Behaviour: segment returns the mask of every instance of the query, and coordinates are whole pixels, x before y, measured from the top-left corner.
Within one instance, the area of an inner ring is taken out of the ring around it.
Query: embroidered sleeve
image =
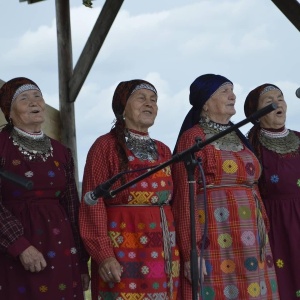
[[[81,201],[79,217],[80,229],[81,236],[88,251],[92,258],[99,264],[105,259],[114,256],[113,248],[108,234],[107,221],[107,216],[105,204],[103,198],[99,198],[97,204],[90,206],[85,203],[83,199]],[[118,163],[118,158],[116,153],[114,144],[106,138],[100,137],[92,146],[88,154],[85,166],[83,180],[83,197],[88,192],[92,191],[101,183],[113,176],[112,171],[117,169]]]
[[[190,206],[189,191],[189,187],[187,179],[186,170],[183,162],[178,162],[173,165],[172,169],[174,188],[174,198],[172,208],[174,215],[176,230],[178,241],[182,256],[184,261],[189,261],[190,259],[191,240],[190,231]],[[179,153],[193,146],[195,139],[194,135],[184,133],[181,137],[178,143],[177,148],[178,153]],[[196,230],[196,243],[198,247],[198,254],[201,243],[201,233],[200,226],[195,226]],[[197,216],[198,214],[196,206],[195,207],[195,220],[197,220]],[[196,184],[194,190],[194,199],[196,199]]]

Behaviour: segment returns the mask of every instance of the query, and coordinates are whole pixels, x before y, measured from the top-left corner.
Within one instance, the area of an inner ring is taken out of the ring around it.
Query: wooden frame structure
[[[55,0],[56,10],[58,57],[59,83],[59,108],[61,123],[61,142],[70,148],[73,153],[76,169],[76,176],[78,181],[76,136],[74,103],[95,60],[115,19],[122,5],[124,0],[106,0],[82,52],[73,70],[72,51],[70,13],[70,0]],[[296,0],[271,0],[281,11],[300,32],[300,3]],[[19,2],[26,2],[30,4],[46,0],[19,0]]]

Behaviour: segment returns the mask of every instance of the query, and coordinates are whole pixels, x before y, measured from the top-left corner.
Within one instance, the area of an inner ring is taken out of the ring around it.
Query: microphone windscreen
[[[295,93],[298,98],[300,98],[300,89],[299,87],[296,91],[296,93]]]
[[[94,199],[94,196],[92,192],[87,192],[84,197],[84,201],[87,205],[92,206],[96,204],[97,204],[98,200],[99,199]]]

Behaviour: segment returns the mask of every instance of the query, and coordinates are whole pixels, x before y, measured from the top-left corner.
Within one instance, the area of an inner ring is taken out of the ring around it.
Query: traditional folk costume
[[[263,171],[262,175],[259,181],[259,188],[266,211],[270,221],[270,228],[269,237],[278,281],[279,291],[281,299],[298,300],[300,296],[300,259],[299,255],[300,243],[300,203],[299,189],[300,185],[300,133],[285,128],[273,129],[268,129],[260,128],[257,123],[251,130],[257,129],[255,134],[251,139],[255,147],[256,152],[262,165]],[[273,88],[280,90],[278,87],[270,84],[264,84],[251,92],[247,98],[247,104],[245,104],[245,112],[248,115],[254,112],[257,108],[258,99],[263,90]]]
[[[32,181],[34,189],[28,190],[5,178],[1,178],[0,217],[0,299],[49,300],[84,299],[80,274],[88,274],[87,264],[88,256],[79,237],[78,220],[79,199],[74,178],[74,166],[71,152],[60,143],[48,137],[42,132],[35,134],[29,134],[15,127],[10,130],[4,128],[0,134],[0,148],[1,168],[4,170]],[[47,264],[45,269],[37,273],[25,270],[18,256],[31,245],[43,254]],[[6,89],[16,90],[16,85],[24,88],[24,84],[35,84],[27,79],[21,78],[8,83],[1,89],[4,94],[0,93],[1,107],[7,117],[9,110],[5,110],[5,98],[9,93]],[[12,98],[8,97],[8,103]]]
[[[196,189],[195,193],[196,237],[198,255],[203,255],[207,272],[198,295],[199,299],[244,299],[279,299],[273,259],[267,237],[268,221],[257,186],[257,181],[261,173],[260,165],[255,156],[244,143],[244,139],[239,131],[234,131],[217,140],[195,153],[195,157],[201,159],[206,181],[207,200],[204,196],[204,181],[197,167],[195,173]],[[173,209],[179,246],[182,260],[181,265],[181,299],[192,299],[192,284],[184,277],[183,263],[190,261],[191,238],[190,233],[190,206],[189,191],[184,164],[182,162],[174,165],[173,172],[174,188],[174,198]],[[176,150],[179,153],[193,146],[197,137],[204,141],[230,127],[231,125],[222,125],[201,117],[199,122],[190,129],[184,130],[178,140]],[[196,93],[196,97],[191,103],[195,105],[196,101],[203,101],[200,105],[191,111],[186,120],[193,114],[199,118],[203,105],[222,84],[231,83],[229,80],[219,75],[208,74],[199,77],[191,86],[191,98]],[[195,92],[206,88],[202,94]],[[207,224],[207,233],[204,231]],[[204,252],[200,251],[203,246]],[[207,84],[211,84],[207,89]]]
[[[179,282],[179,253],[176,243],[173,217],[169,203],[172,198],[173,186],[170,167],[166,167],[115,195],[112,199],[101,197],[96,205],[90,207],[82,200],[80,212],[80,222],[81,234],[92,259],[92,299],[117,299],[164,299],[173,300],[177,299],[177,290]],[[128,161],[126,172],[121,179],[112,186],[112,190],[124,183],[132,180],[156,166],[171,158],[171,154],[169,148],[161,142],[151,139],[148,134],[130,130],[125,130],[126,149],[125,154]],[[96,186],[121,172],[120,161],[120,156],[117,151],[118,147],[116,130],[112,128],[112,131],[98,138],[89,151],[84,172],[83,185],[83,195],[90,191],[94,190]],[[102,262],[109,257],[115,257],[121,265],[122,270],[121,281],[117,283],[110,282],[106,283],[98,276],[98,269]],[[142,82],[138,80],[131,85],[132,89]]]

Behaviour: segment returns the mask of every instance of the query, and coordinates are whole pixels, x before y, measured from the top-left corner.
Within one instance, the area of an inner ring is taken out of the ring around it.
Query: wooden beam
[[[27,1],[29,5],[30,4],[33,4],[37,2],[44,1],[46,0],[20,0],[18,1],[21,2],[26,2]]]
[[[300,32],[300,3],[296,0],[272,0],[272,1],[279,9]]]
[[[124,0],[106,0],[97,20],[91,33],[79,58],[74,70],[73,74],[69,83],[69,101],[73,102],[75,101],[84,82],[97,56],[114,21],[121,7]]]
[[[73,155],[75,167],[75,177],[78,185],[77,151],[76,138],[75,115],[74,103],[69,102],[69,91],[68,84],[72,75],[73,70],[72,51],[71,31],[70,14],[70,4],[69,0],[55,0],[56,6],[57,39],[58,55],[59,86],[59,103],[62,128],[61,139],[62,143],[71,149]]]

